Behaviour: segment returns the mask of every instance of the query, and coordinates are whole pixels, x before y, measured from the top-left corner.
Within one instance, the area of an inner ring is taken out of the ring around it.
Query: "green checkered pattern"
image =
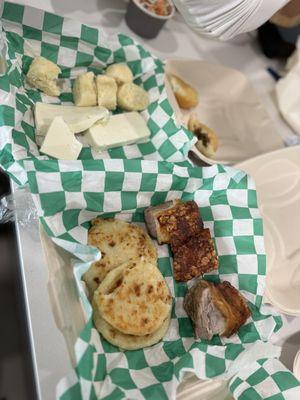
[[[135,82],[147,90],[150,98],[150,106],[142,113],[151,132],[151,139],[144,143],[120,147],[99,153],[86,146],[79,155],[80,160],[109,158],[166,160],[172,162],[187,163],[186,158],[188,151],[196,140],[192,133],[175,123],[174,113],[167,98],[164,82],[164,64],[130,38],[122,34],[107,35],[101,30],[83,25],[75,21],[34,8],[7,2],[5,1],[2,16],[3,31],[2,36],[7,45],[7,73],[0,77],[0,165],[22,184],[26,182],[22,160],[34,157],[45,159],[50,157],[41,156],[35,140],[35,133],[32,106],[38,101],[49,103],[72,104],[72,81],[79,74],[88,70],[99,74],[109,64],[122,62],[127,64],[133,72]],[[49,97],[29,86],[24,79],[33,57],[39,55],[43,56],[59,65],[62,71],[59,78],[63,89],[60,98]]]
[[[47,233],[73,254],[83,260],[82,252],[75,249],[85,248],[90,220],[99,215],[106,217],[115,216],[120,219],[133,222],[144,227],[143,211],[147,206],[161,203],[171,199],[195,200],[199,206],[205,226],[209,228],[214,239],[220,263],[219,271],[205,275],[205,279],[214,281],[227,280],[242,292],[247,299],[253,315],[232,338],[215,337],[210,341],[196,341],[193,337],[193,327],[183,308],[183,299],[188,287],[194,283],[177,283],[173,278],[170,248],[166,244],[158,247],[158,266],[164,276],[174,298],[174,303],[170,328],[163,341],[152,347],[136,351],[121,352],[102,338],[93,328],[91,307],[86,297],[80,276],[91,266],[88,262],[75,262],[74,271],[79,293],[88,321],[76,343],[77,365],[75,372],[59,384],[57,397],[62,400],[71,399],[174,399],[177,385],[186,371],[193,371],[201,379],[218,377],[232,378],[236,357],[246,354],[241,367],[248,365],[248,361],[271,356],[267,351],[267,342],[273,332],[280,328],[281,320],[271,309],[261,304],[265,285],[265,274],[266,260],[264,247],[262,222],[258,210],[254,183],[245,173],[219,165],[208,168],[197,168],[147,160],[119,160],[105,159],[68,162],[53,160],[34,160],[25,162],[31,191],[42,223]],[[251,351],[254,342],[263,344],[258,355]]]
[[[275,359],[266,360],[262,359],[252,364],[243,370],[235,377],[230,381],[230,389],[236,399],[243,400],[299,400],[300,396],[300,382],[283,366],[279,360]]]

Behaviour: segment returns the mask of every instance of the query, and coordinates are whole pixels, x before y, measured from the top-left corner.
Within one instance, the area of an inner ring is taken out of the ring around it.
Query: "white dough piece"
[[[121,114],[113,115],[106,124],[99,123],[88,129],[85,138],[90,146],[91,146],[96,150],[101,151],[115,147],[126,145],[134,143],[138,143],[147,139],[150,137],[150,131],[141,115],[137,112],[130,112]]]
[[[109,117],[109,112],[106,108],[97,106],[89,107],[66,106],[54,104],[48,104],[40,102],[36,102],[34,109],[34,114],[36,131],[36,135],[45,135],[51,123],[56,116],[61,116],[73,134],[83,132],[97,122],[107,120]]]
[[[29,68],[26,78],[27,82],[32,86],[42,91],[46,94],[52,96],[60,96],[60,90],[57,85],[55,81],[61,71],[59,67],[54,63],[50,61],[43,57],[39,56],[39,57],[34,58]]]
[[[131,69],[125,64],[117,63],[109,66],[106,70],[105,74],[110,77],[111,77],[115,80],[118,85],[122,85],[124,83],[128,83],[133,81],[133,75]]]
[[[67,160],[76,160],[82,148],[82,144],[76,139],[74,135],[70,130],[68,126],[65,122],[62,117],[59,116],[54,118],[49,128],[42,146],[40,150],[41,152],[58,159]]]
[[[110,110],[115,110],[117,105],[117,89],[118,89],[116,81],[112,78],[108,76],[104,75],[98,75],[96,78],[96,82],[98,101],[98,105],[101,106],[105,107]]]
[[[149,104],[149,97],[147,92],[142,88],[133,83],[125,83],[119,87],[117,94],[117,102],[119,107],[124,110],[131,111],[141,111],[147,108]]]
[[[97,99],[96,88],[94,80],[94,72],[87,72],[76,77],[73,87],[73,97],[75,105],[83,107],[91,106],[95,106],[97,103]]]

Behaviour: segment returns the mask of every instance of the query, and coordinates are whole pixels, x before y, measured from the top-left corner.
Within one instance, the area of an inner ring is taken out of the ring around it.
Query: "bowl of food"
[[[140,36],[151,39],[156,37],[168,19],[171,19],[174,14],[175,8],[170,1],[166,0],[130,0],[125,17],[126,23],[134,32]]]

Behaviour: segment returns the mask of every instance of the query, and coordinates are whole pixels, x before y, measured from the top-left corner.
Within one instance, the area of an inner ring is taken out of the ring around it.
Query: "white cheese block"
[[[150,131],[141,115],[137,112],[130,112],[126,113],[111,116],[111,117],[106,124],[100,123],[94,125],[88,129],[85,138],[88,144],[96,150],[101,151],[111,148],[140,142],[150,138]]]
[[[37,102],[35,105],[34,112],[36,131],[36,135],[45,135],[51,123],[56,116],[61,116],[69,127],[72,133],[78,133],[86,130],[98,121],[108,119],[109,117],[109,112],[106,108],[97,106],[91,107],[87,107],[67,106]]]
[[[67,160],[76,160],[82,148],[82,144],[76,139],[74,135],[70,130],[68,126],[65,122],[62,117],[59,116],[54,118],[45,137],[43,144],[40,150],[41,152],[58,159]]]

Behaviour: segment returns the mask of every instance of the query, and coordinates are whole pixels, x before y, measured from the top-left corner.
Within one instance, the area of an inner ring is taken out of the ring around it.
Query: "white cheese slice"
[[[130,112],[128,113],[124,113],[111,116],[107,123],[97,123],[88,129],[85,135],[86,142],[96,150],[101,151],[111,148],[130,144],[134,143],[138,143],[147,139],[150,137],[150,131],[141,115],[137,112]]]
[[[88,107],[67,106],[37,102],[34,109],[36,132],[37,135],[45,135],[50,125],[55,117],[61,116],[73,134],[85,131],[95,123],[109,118],[109,112],[106,108],[98,106]]]
[[[58,159],[67,160],[76,160],[82,148],[82,144],[77,140],[61,116],[59,116],[54,118],[48,130],[44,141],[42,146],[40,150],[41,152]]]

